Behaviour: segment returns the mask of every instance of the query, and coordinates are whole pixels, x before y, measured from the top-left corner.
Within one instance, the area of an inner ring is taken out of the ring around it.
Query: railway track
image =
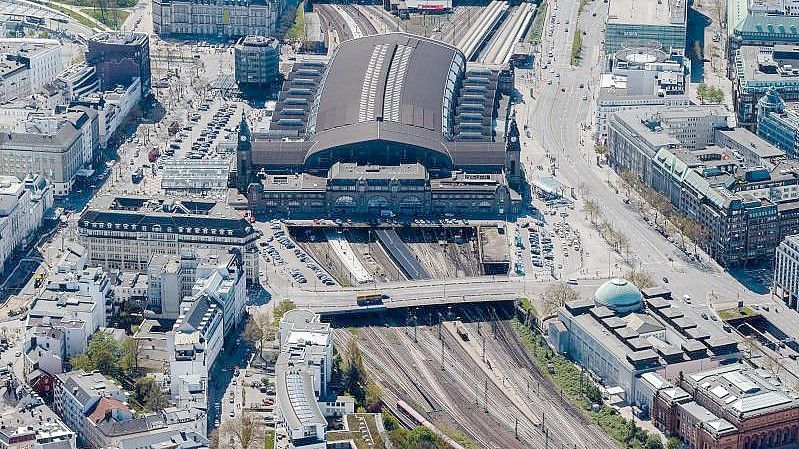
[[[509,61],[516,43],[522,39],[532,20],[535,9],[535,5],[531,3],[524,2],[512,9],[507,18],[497,30],[490,42],[478,56],[478,60],[485,64],[503,64]]]
[[[616,443],[608,437],[582,413],[562,398],[556,386],[538,370],[533,360],[526,350],[524,344],[513,329],[511,323],[506,320],[499,320],[494,316],[480,312],[480,308],[474,310],[467,318],[473,320],[487,321],[492,324],[481,326],[484,332],[491,331],[492,337],[486,336],[486,352],[492,354],[507,354],[512,364],[509,368],[517,367],[519,368],[506,370],[511,373],[512,384],[518,387],[532,385],[527,382],[534,382],[537,387],[536,392],[541,406],[538,412],[546,414],[546,427],[554,441],[580,448],[615,447]],[[521,372],[529,373],[530,379],[522,377]],[[476,332],[476,324],[472,323],[468,327]]]

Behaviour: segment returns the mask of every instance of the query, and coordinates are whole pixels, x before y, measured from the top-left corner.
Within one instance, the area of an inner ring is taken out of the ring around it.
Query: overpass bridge
[[[406,308],[454,306],[485,303],[510,302],[524,296],[539,296],[551,285],[560,281],[539,281],[518,277],[494,276],[481,276],[469,278],[403,281],[361,287],[348,287],[313,291],[301,290],[294,292],[284,291],[280,296],[294,301],[298,307],[311,309],[324,317],[371,313],[379,313]],[[356,299],[358,292],[377,291],[388,296],[381,305],[367,306],[358,306]],[[584,297],[589,297],[604,280],[585,281],[574,288]]]

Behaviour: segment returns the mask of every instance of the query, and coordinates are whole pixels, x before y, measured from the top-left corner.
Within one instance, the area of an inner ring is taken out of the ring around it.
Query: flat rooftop
[[[686,17],[686,11],[685,0],[610,0],[609,13],[607,23],[613,24],[656,25],[660,26],[677,25],[685,25]]]

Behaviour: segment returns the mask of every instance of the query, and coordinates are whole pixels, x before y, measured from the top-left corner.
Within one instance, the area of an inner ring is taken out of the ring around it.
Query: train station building
[[[253,211],[288,215],[320,217],[351,216],[407,217],[441,215],[492,217],[511,212],[522,199],[513,188],[520,180],[520,148],[516,124],[510,113],[510,100],[499,88],[499,72],[485,68],[468,66],[462,52],[444,43],[400,32],[354,39],[341,44],[328,62],[318,60],[298,61],[284,82],[273,116],[253,134],[246,122],[242,123],[237,154],[237,186]]]

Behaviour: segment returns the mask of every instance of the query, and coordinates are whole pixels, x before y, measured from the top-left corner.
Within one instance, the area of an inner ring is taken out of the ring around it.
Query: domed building
[[[637,287],[631,282],[621,278],[615,278],[606,282],[597,289],[594,295],[594,300],[597,306],[603,306],[613,311],[618,315],[622,315],[641,311],[644,307],[641,293]]]

